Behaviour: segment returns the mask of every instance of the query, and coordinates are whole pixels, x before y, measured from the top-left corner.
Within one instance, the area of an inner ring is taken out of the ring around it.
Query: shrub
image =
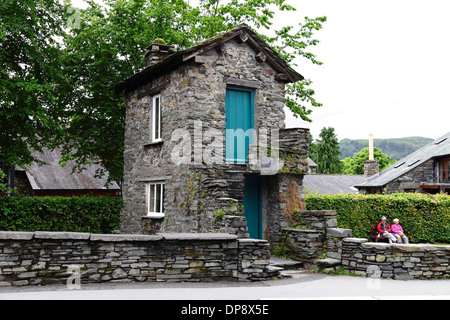
[[[386,216],[388,222],[391,224],[394,218],[398,218],[404,230],[410,232],[410,240],[417,243],[421,242],[434,243],[450,243],[450,197],[446,195],[431,195],[403,193],[388,195],[368,195],[350,194],[328,195],[306,195],[305,199],[307,210],[337,210],[338,227],[352,229],[355,237],[369,238],[369,226],[377,224],[382,216]]]
[[[109,233],[119,228],[120,220],[120,211],[122,207],[122,199],[119,197],[0,197],[0,230],[7,231],[39,231],[105,233]]]

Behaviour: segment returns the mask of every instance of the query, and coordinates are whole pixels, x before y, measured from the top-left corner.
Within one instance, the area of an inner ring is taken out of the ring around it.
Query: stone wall
[[[247,239],[238,239],[235,235],[223,234],[168,234],[146,235],[100,235],[83,233],[21,232],[0,232],[0,286],[20,286],[31,285],[64,284],[75,276],[74,270],[78,270],[81,283],[152,281],[246,281],[266,279],[276,276],[276,271],[271,271],[269,265],[270,254],[267,241]]]
[[[403,280],[416,279],[445,279],[450,278],[450,245],[407,244],[370,243],[366,238],[352,238],[352,230],[337,228],[336,211],[310,211],[306,210],[298,212],[296,222],[300,224],[295,228],[283,228],[285,237],[273,246],[284,247],[284,253],[291,258],[302,262],[308,267],[315,268],[327,272],[331,272],[343,269],[348,272],[375,277],[391,278]]]
[[[410,245],[399,244],[371,243],[366,239],[358,238],[347,238],[343,240],[342,257],[342,266],[347,272],[371,276],[377,276],[385,278],[393,278],[401,280],[420,279],[437,279],[450,278],[450,245],[408,244]]]
[[[325,235],[324,231],[320,230],[305,230],[301,229],[285,228],[284,230],[287,235],[287,249],[289,257],[295,260],[303,262],[305,266],[309,267],[313,265],[318,258],[323,254],[324,250],[325,239]]]
[[[315,265],[317,260],[322,256],[326,255],[328,250],[336,256],[340,249],[340,245],[333,240],[338,236],[339,231],[344,229],[336,229],[337,223],[336,211],[330,210],[302,210],[296,213],[294,223],[297,228],[283,228],[284,237],[279,239],[280,240],[272,245],[275,247],[285,246],[284,252],[291,258],[303,262],[306,266],[311,267]]]

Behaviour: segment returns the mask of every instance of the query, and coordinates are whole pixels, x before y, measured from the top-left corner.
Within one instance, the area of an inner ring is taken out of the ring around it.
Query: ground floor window
[[[164,217],[164,183],[159,182],[146,183],[146,194],[147,210],[147,214],[149,217],[162,218]]]

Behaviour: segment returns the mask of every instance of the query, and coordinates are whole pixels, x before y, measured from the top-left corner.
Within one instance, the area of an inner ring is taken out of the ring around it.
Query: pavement
[[[315,273],[302,269],[284,271],[291,277],[269,281],[253,282],[179,283],[154,282],[142,283],[121,283],[81,284],[80,290],[70,290],[64,285],[35,286],[0,288],[0,300],[188,300],[192,301],[197,300],[310,300],[450,300],[450,280],[410,280],[406,281],[386,279],[379,279],[341,275],[337,276]]]

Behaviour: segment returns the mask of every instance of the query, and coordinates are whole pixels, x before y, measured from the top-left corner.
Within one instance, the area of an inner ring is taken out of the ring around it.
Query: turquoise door
[[[247,222],[248,232],[251,238],[258,239],[262,239],[263,232],[262,223],[262,203],[261,180],[259,176],[252,175],[248,175],[245,179],[244,196],[244,216]]]
[[[226,99],[225,104],[226,114],[225,151],[226,162],[239,163],[247,163],[248,149],[250,144],[253,144],[254,138],[254,90],[235,88],[228,87],[226,93]]]

